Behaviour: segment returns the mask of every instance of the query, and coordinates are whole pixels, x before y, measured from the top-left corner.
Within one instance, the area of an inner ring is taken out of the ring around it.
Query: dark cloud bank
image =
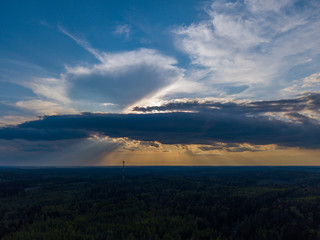
[[[182,111],[188,110],[217,112],[218,113],[226,112],[234,114],[254,114],[270,112],[279,112],[294,113],[298,111],[308,110],[319,111],[320,107],[320,93],[308,93],[294,99],[288,99],[272,101],[256,101],[247,103],[227,102],[202,101],[196,100],[192,100],[184,102],[171,102],[161,106],[141,107],[135,107],[134,110],[140,112],[165,111],[179,110]]]
[[[319,112],[320,100],[320,94],[314,94],[305,95],[295,99],[242,103],[228,102],[230,103],[189,101],[177,103],[171,103],[158,107],[135,108],[135,111],[146,112],[134,114],[106,114],[84,113],[77,115],[46,116],[39,120],[27,122],[19,125],[0,129],[0,139],[53,140],[86,138],[93,134],[98,134],[113,137],[128,137],[132,139],[147,141],[158,141],[165,144],[212,144],[216,142],[262,144],[276,144],[283,146],[309,148],[320,148],[320,123],[296,112],[298,111],[309,110]],[[271,113],[282,112],[292,119],[292,121],[279,120],[260,115],[267,112]],[[155,110],[160,111],[167,110],[193,110],[193,113],[180,112],[162,113],[147,113]]]

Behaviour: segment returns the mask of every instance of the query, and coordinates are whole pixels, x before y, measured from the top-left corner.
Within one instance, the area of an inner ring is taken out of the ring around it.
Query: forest
[[[22,239],[106,239],[115,240],[128,239],[133,240],[182,239],[251,240],[256,239],[313,240],[320,239],[320,168],[316,167],[126,167],[122,180],[122,167],[28,168],[0,167],[0,238],[5,240]]]

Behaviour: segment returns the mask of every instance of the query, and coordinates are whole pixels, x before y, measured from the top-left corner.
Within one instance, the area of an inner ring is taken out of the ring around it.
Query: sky
[[[210,1],[188,0],[174,0],[152,1],[148,0],[88,1],[27,1],[5,0],[0,9],[0,166],[97,166],[120,165],[124,161],[129,165],[241,165],[320,165],[320,0],[301,1],[297,0],[216,0]]]

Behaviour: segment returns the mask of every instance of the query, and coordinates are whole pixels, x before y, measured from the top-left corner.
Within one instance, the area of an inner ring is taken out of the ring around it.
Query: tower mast
[[[125,172],[125,168],[124,167],[125,161],[123,161],[122,175],[122,179],[124,182],[125,178],[124,173]]]

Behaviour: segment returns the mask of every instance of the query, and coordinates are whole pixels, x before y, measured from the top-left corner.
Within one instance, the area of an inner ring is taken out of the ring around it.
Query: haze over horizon
[[[320,2],[316,0],[307,1],[291,0],[232,0],[198,1],[194,0],[148,1],[67,1],[14,1],[3,2],[0,12],[0,166],[90,166],[121,165],[124,159],[128,165],[236,165],[320,165]]]

